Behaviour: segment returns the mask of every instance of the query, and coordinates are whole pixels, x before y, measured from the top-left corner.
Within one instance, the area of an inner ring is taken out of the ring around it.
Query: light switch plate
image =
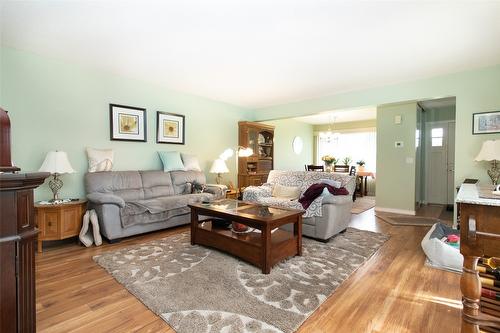
[[[413,164],[414,160],[414,158],[412,157],[406,157],[406,163],[409,164]]]
[[[396,148],[400,148],[404,147],[404,142],[402,141],[395,141],[395,146]]]
[[[402,122],[402,116],[400,115],[396,115],[394,118],[394,123],[397,124],[401,124]]]

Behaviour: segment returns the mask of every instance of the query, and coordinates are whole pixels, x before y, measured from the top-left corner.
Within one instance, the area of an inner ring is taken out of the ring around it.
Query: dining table
[[[376,176],[375,172],[369,171],[357,171],[356,173],[357,179],[359,179],[360,188],[359,193],[360,197],[365,196],[367,196],[368,191],[367,190],[367,181],[368,177],[370,177],[374,180]]]

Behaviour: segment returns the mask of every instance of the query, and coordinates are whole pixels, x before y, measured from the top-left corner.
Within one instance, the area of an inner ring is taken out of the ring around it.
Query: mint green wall
[[[304,170],[304,164],[312,164],[313,158],[313,125],[301,122],[291,119],[282,119],[284,120],[268,121],[264,123],[275,126],[274,151],[275,156],[274,169],[281,170]],[[293,152],[292,143],[295,136],[300,136],[304,143],[302,152],[298,155]]]
[[[444,121],[455,120],[456,116],[456,110],[455,106],[448,106],[450,107],[445,107],[429,109],[425,109],[424,115],[425,121],[425,122]]]
[[[67,151],[71,164],[78,173],[61,176],[65,184],[62,190],[62,197],[80,197],[84,195],[83,176],[87,168],[85,147],[104,148],[114,148],[114,170],[161,169],[161,163],[156,152],[160,150],[185,152],[197,154],[209,181],[214,183],[214,175],[207,174],[212,162],[225,148],[237,146],[237,121],[251,119],[252,115],[248,110],[203,98],[171,91],[155,85],[65,63],[9,48],[3,48],[1,56],[2,84],[3,88],[1,95],[2,106],[9,111],[12,124],[12,141],[13,161],[25,172],[38,170],[48,150]],[[109,141],[109,103],[114,103],[147,108],[147,143]],[[156,144],[156,110],[183,114],[186,118],[186,145]],[[36,193],[37,199],[48,199],[52,194],[45,183]],[[235,163],[228,162],[228,167],[234,173]]]
[[[456,97],[456,129],[455,182],[457,186],[465,178],[478,178],[483,183],[490,183],[489,179],[486,173],[487,163],[474,162],[473,159],[479,151],[483,141],[494,139],[500,139],[500,134],[480,135],[472,135],[472,114],[476,112],[483,112],[495,110],[500,110],[500,65],[496,66],[415,81],[329,96],[293,103],[258,109],[255,113],[256,120],[265,120],[308,115],[324,111],[384,104],[408,101],[415,101],[454,96]],[[382,184],[378,180],[377,185],[377,191],[381,190]],[[385,166],[377,165],[378,171]],[[386,134],[378,131],[381,137]],[[399,200],[393,195],[395,201]]]
[[[376,203],[377,207],[396,209],[413,212],[415,209],[415,160],[416,156],[415,137],[417,122],[417,105],[416,102],[379,106],[377,112],[377,180]],[[394,124],[394,117],[401,114],[402,118],[401,124]],[[395,148],[395,141],[403,141],[403,147]],[[406,160],[411,158],[411,162]]]

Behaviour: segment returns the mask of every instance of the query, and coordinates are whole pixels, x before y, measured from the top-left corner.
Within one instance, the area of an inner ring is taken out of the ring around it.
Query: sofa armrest
[[[272,195],[272,186],[267,185],[264,185],[260,186],[250,186],[245,188],[243,192],[243,200],[247,201],[251,201],[255,202],[258,198],[267,197],[271,197]]]
[[[210,193],[214,195],[215,199],[219,199],[224,198],[227,190],[227,186],[226,185],[212,184],[207,184],[206,183],[204,192]]]
[[[336,195],[328,194],[323,197],[322,202],[323,205],[328,204],[341,205],[349,203],[353,204],[352,203],[352,196],[351,194],[347,195]]]
[[[125,207],[125,201],[120,197],[113,194],[107,193],[103,193],[95,192],[87,195],[87,198],[91,203],[96,204],[113,204],[118,206],[122,208]]]

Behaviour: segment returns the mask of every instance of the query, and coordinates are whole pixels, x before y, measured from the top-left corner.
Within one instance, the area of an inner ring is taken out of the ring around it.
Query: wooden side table
[[[35,204],[36,223],[39,230],[37,252],[42,253],[42,242],[49,240],[61,240],[78,235],[81,229],[83,216],[86,211],[87,200],[79,200],[66,203],[52,205],[50,204],[45,205],[38,203]]]
[[[229,199],[233,199],[237,200],[238,198],[238,191],[235,189],[231,189],[233,190],[228,190],[226,193],[226,198]]]

